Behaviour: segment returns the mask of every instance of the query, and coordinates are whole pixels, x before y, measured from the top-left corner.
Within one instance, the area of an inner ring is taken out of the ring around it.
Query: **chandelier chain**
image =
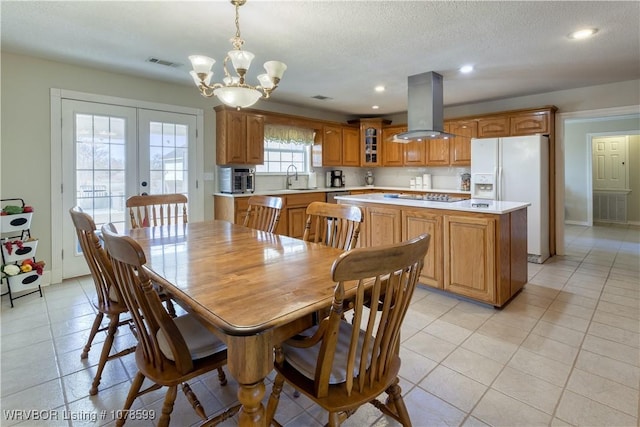
[[[241,37],[239,21],[239,12],[240,2],[234,0],[235,10],[235,20],[236,32],[235,36],[230,40],[235,50],[241,50],[244,43],[244,41]]]

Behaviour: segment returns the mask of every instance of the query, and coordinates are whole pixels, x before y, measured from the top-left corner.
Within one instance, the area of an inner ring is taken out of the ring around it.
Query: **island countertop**
[[[425,200],[411,198],[407,198],[393,194],[373,193],[371,194],[364,194],[337,196],[336,200],[346,202],[373,203],[412,207],[416,207],[433,209],[454,210],[468,212],[496,214],[504,214],[524,208],[532,204],[528,202],[502,201],[479,199],[469,199],[452,202],[448,202]]]

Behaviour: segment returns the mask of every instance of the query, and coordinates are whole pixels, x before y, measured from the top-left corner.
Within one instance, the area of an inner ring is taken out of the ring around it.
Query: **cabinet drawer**
[[[537,134],[549,134],[549,115],[545,112],[539,112],[537,113],[530,113],[512,116],[510,118],[510,134],[514,136]]]
[[[287,208],[301,206],[305,207],[312,202],[317,201],[325,201],[326,197],[325,193],[321,192],[312,192],[308,193],[292,195],[287,195],[285,202]]]
[[[484,118],[478,120],[478,138],[498,137],[502,137],[509,136],[509,118],[506,116],[502,117],[498,117]]]

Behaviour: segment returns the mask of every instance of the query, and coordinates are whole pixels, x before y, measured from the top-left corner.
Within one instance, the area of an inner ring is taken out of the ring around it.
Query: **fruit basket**
[[[8,240],[3,241],[1,246],[3,258],[6,263],[11,263],[34,257],[37,249],[38,240],[34,239],[26,241],[18,240]]]
[[[21,273],[17,275],[7,277],[8,282],[11,287],[12,292],[19,292],[27,290],[37,289],[40,285],[41,279],[42,276],[35,271],[31,271],[26,273]]]
[[[5,233],[20,231],[30,228],[31,221],[33,213],[29,212],[27,213],[13,214],[9,214],[0,216],[0,232]]]

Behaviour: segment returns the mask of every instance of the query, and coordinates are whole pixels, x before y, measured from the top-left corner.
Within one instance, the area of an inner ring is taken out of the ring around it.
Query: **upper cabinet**
[[[312,151],[312,167],[339,166],[360,166],[359,135],[359,130],[357,127],[335,124],[326,124],[316,131],[316,139]]]
[[[555,107],[546,107],[541,109],[529,110],[523,110],[503,113],[499,115],[482,117],[477,119],[478,125],[478,129],[477,133],[479,138],[484,138],[516,136],[539,134],[548,135],[551,131],[551,125],[556,109]]]
[[[342,129],[340,126],[330,125],[324,125],[322,129],[322,138],[321,147],[322,157],[321,166],[342,166]]]
[[[383,141],[382,150],[382,162],[383,166],[404,166],[404,156],[406,144],[395,142],[394,136],[399,133],[406,132],[407,128],[405,124],[398,126],[394,126],[384,127],[382,130],[382,137]]]
[[[426,164],[429,166],[448,166],[450,162],[450,158],[449,139],[430,139],[420,143],[426,146]]]
[[[515,136],[537,134],[548,134],[549,132],[550,111],[525,112],[512,115],[509,118],[510,122],[510,135]]]
[[[360,133],[358,127],[344,126],[342,128],[342,166],[360,166]]]
[[[496,116],[494,117],[482,117],[477,120],[478,124],[478,138],[493,138],[509,136],[509,120],[508,116]]]
[[[389,120],[377,118],[373,119],[362,119],[351,121],[349,121],[349,124],[359,124],[360,130],[360,151],[361,155],[360,160],[360,166],[369,167],[382,166],[382,148],[383,144],[382,127],[391,123]]]
[[[216,162],[218,165],[237,164],[244,164],[255,165],[264,163],[264,116],[259,114],[227,109],[223,106],[215,107],[216,115]]]
[[[471,139],[477,137],[478,133],[478,122],[473,120],[451,120],[445,122],[445,131],[454,135],[455,136],[449,139],[450,157],[450,164],[457,166],[469,166],[471,162]]]

